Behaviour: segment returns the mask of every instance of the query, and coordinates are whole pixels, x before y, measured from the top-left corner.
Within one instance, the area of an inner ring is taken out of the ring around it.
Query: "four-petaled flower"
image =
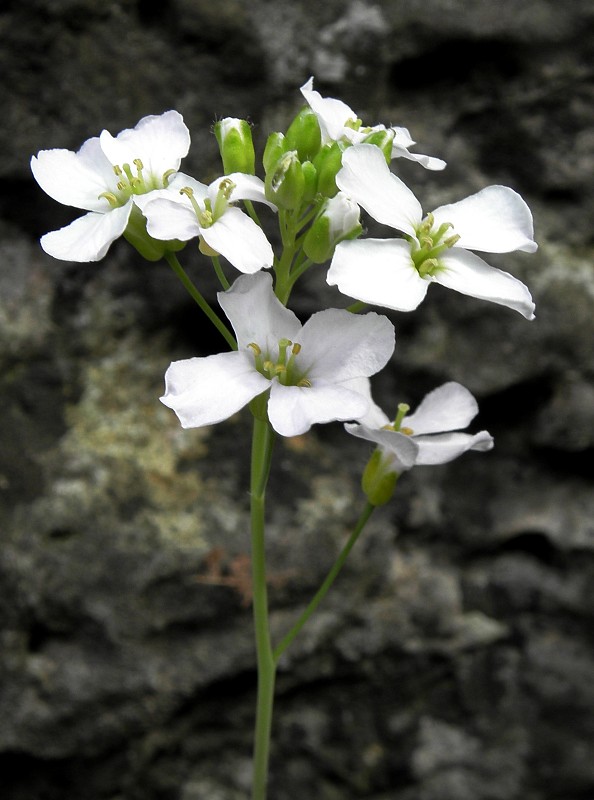
[[[147,229],[150,235],[156,239],[185,241],[200,236],[202,250],[210,255],[222,255],[241,272],[250,273],[272,266],[274,256],[272,248],[263,231],[245,212],[230,204],[239,200],[264,202],[274,209],[274,205],[266,200],[263,182],[255,176],[241,173],[235,173],[217,179],[207,186],[182,173],[178,173],[165,190],[154,192],[139,203],[147,221]]]
[[[190,146],[190,135],[181,115],[172,109],[160,115],[143,117],[133,129],[124,130],[115,137],[105,130],[99,136],[87,140],[77,153],[64,149],[43,150],[31,159],[31,167],[34,177],[45,192],[60,203],[88,211],[86,215],[78,218],[64,228],[44,235],[41,239],[41,245],[48,254],[58,259],[82,262],[96,261],[103,258],[111,244],[125,232],[133,214],[142,218],[137,208],[139,198],[155,190],[167,187],[169,180],[177,171]]]
[[[234,327],[239,350],[173,362],[165,373],[166,390],[161,402],[174,410],[185,428],[199,427],[213,424],[228,418],[259,395],[269,391],[267,414],[272,427],[283,436],[294,436],[304,433],[315,423],[360,419],[368,411],[370,400],[367,378],[385,367],[394,349],[394,327],[386,317],[373,313],[360,316],[338,309],[329,309],[316,313],[302,326],[295,314],[280,303],[273,292],[271,274],[262,272],[240,276],[228,291],[219,293],[219,302]]]
[[[442,206],[424,217],[418,200],[407,186],[390,171],[378,147],[362,143],[345,151],[336,181],[341,190],[360,205],[377,221],[403,232],[404,239],[368,239],[343,242],[337,246],[327,278],[329,284],[336,285],[342,293],[362,301],[401,311],[414,310],[425,297],[430,282],[436,282],[472,297],[483,299],[514,309],[528,319],[534,319],[534,304],[528,288],[513,276],[488,264],[467,248],[496,254],[520,250],[533,253],[538,247],[533,239],[533,225],[530,210],[519,194],[506,186],[490,186],[459,202]]]
[[[312,110],[316,114],[321,131],[323,144],[334,141],[343,142],[351,145],[361,143],[369,135],[383,131],[391,132],[394,136],[392,144],[391,157],[395,158],[400,157],[420,163],[424,167],[431,170],[441,170],[446,166],[446,162],[438,158],[409,152],[409,148],[415,144],[406,128],[393,126],[389,128],[382,124],[364,128],[361,121],[350,107],[339,99],[322,97],[319,92],[313,90],[313,78],[310,78],[301,88],[301,93]]]
[[[449,462],[469,450],[487,451],[493,447],[493,437],[485,430],[473,435],[462,432],[458,429],[467,427],[478,412],[478,405],[472,394],[458,382],[448,382],[428,393],[413,414],[407,416],[408,406],[401,406],[395,422],[390,420],[378,406],[372,403],[368,412],[358,423],[345,423],[346,430],[353,435],[376,444],[382,453],[384,471],[399,474],[417,465],[435,465]]]

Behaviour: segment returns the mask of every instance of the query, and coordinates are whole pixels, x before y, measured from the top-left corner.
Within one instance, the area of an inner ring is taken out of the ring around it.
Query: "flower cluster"
[[[219,423],[247,405],[282,436],[300,435],[317,423],[343,420],[347,432],[376,444],[377,450],[364,475],[363,486],[373,503],[385,502],[385,487],[414,465],[444,463],[468,450],[487,450],[493,445],[489,433],[460,434],[477,412],[477,403],[465,387],[449,382],[428,395],[412,416],[402,407],[392,422],[372,401],[369,378],[387,365],[394,351],[394,327],[388,318],[374,312],[357,314],[366,304],[409,313],[422,302],[431,283],[512,309],[533,320],[535,307],[527,287],[510,274],[492,266],[475,253],[535,252],[531,214],[524,200],[508,186],[488,186],[477,193],[424,214],[415,195],[393,171],[393,161],[404,157],[431,171],[445,168],[444,160],[410,151],[415,144],[406,128],[378,124],[367,127],[343,101],[321,96],[310,79],[300,88],[305,104],[285,131],[273,131],[266,141],[259,178],[250,126],[245,120],[225,118],[214,125],[222,162],[221,176],[206,185],[178,170],[190,147],[190,133],[178,111],[143,118],[136,126],[113,137],[107,130],[87,141],[78,152],[47,149],[30,160],[35,180],[55,200],[88,212],[64,228],[42,236],[41,245],[53,257],[73,261],[98,261],[122,235],[148,260],[166,259],[232,345],[230,352],[173,362],[166,373],[163,403],[173,409],[185,428]],[[287,305],[296,281],[312,267],[327,264],[326,282],[359,303],[353,307],[320,310],[303,325]],[[212,262],[223,288],[216,298],[231,327],[208,304],[180,266],[176,254],[192,239]],[[253,204],[262,204],[278,222],[282,248],[276,254]],[[386,239],[365,237],[361,213],[392,230]],[[243,275],[230,282],[218,260],[220,256]]]

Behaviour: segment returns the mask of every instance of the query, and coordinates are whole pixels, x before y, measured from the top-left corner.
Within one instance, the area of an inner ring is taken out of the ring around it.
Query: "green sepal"
[[[269,135],[264,149],[263,158],[263,166],[266,173],[270,172],[277,163],[282,155],[291,149],[287,145],[284,134],[280,132],[274,132]]]
[[[309,106],[304,106],[294,119],[287,130],[285,136],[289,149],[293,149],[297,151],[300,161],[311,161],[319,151],[321,146],[321,132],[318,120],[316,115]]]
[[[367,136],[363,141],[363,143],[372,144],[380,148],[388,165],[390,165],[392,158],[392,146],[395,135],[394,131],[387,129],[375,131]]]
[[[283,154],[270,171],[265,176],[265,194],[267,199],[278,207],[287,210],[295,210],[301,207],[305,189],[305,178],[302,166],[298,159],[297,152],[293,150]]]
[[[124,238],[148,261],[155,262],[162,259],[167,250],[182,249],[177,246],[178,242],[173,242],[163,241],[155,239],[149,235],[146,227],[147,221],[136,205],[133,205],[126,229],[123,234]]]
[[[382,451],[378,448],[373,453],[364,470],[361,483],[363,491],[372,505],[377,506],[385,504],[391,499],[395,489],[399,474],[392,469],[389,462],[386,458]]]
[[[227,118],[214,124],[214,132],[218,143],[223,165],[224,174],[230,174],[236,172],[253,175],[255,174],[255,154],[250,125],[246,120]]]
[[[342,165],[342,155],[343,151],[341,147],[337,142],[325,144],[313,161],[318,176],[317,189],[318,193],[325,197],[329,198],[334,196],[338,193],[338,188],[335,181],[336,176]]]

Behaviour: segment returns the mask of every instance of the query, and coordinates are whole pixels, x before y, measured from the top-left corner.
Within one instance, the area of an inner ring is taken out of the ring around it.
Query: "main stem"
[[[270,468],[274,438],[274,433],[268,421],[254,416],[251,464],[251,526],[252,548],[253,612],[255,633],[258,677],[253,769],[252,800],[266,800],[270,743],[276,669],[276,665],[273,654],[269,627],[265,546],[265,494]]]

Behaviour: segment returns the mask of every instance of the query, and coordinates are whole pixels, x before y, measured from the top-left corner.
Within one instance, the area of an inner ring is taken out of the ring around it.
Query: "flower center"
[[[247,345],[254,353],[256,370],[270,380],[277,378],[282,385],[308,388],[312,385],[305,375],[303,371],[299,369],[296,359],[301,350],[301,344],[294,343],[284,337],[278,341],[278,354],[275,362],[269,355],[265,355],[258,344],[254,342]]]
[[[417,247],[412,252],[412,260],[421,277],[433,276],[440,268],[439,257],[441,253],[455,245],[460,238],[457,234],[446,236],[447,232],[454,227],[452,223],[446,222],[435,228],[435,218],[430,212],[416,229],[416,237],[407,236],[406,238]]]
[[[146,174],[141,158],[133,159],[133,167],[128,163],[113,166],[113,170],[118,181],[116,185],[117,193],[111,192],[103,192],[98,196],[105,198],[113,208],[124,205],[132,195],[138,195],[150,192],[154,189],[166,188],[170,177],[177,171],[172,169],[164,173],[160,182],[151,174]]]
[[[409,436],[414,434],[414,430],[401,424],[410,409],[409,405],[405,403],[400,403],[397,408],[397,413],[393,423],[384,425],[382,429],[395,431]]]
[[[180,189],[180,194],[186,195],[189,199],[196,214],[200,227],[205,228],[212,226],[224,213],[230,204],[232,193],[236,186],[229,178],[224,178],[219,185],[217,195],[213,204],[209,198],[205,198],[201,207],[194,195],[194,190],[188,186]]]

